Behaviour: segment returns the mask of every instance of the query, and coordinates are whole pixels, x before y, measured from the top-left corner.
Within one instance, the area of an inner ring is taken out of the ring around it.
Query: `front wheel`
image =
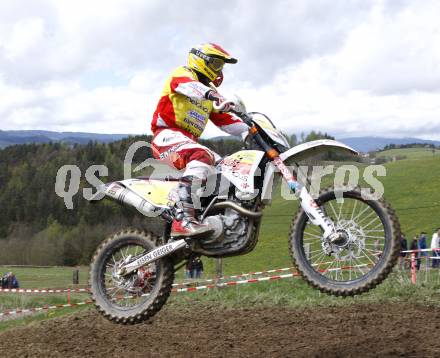
[[[174,277],[174,269],[171,259],[166,257],[157,260],[150,264],[146,265],[127,275],[123,276],[118,275],[118,266],[122,263],[126,263],[158,247],[161,243],[159,238],[150,233],[133,229],[126,229],[110,237],[101,244],[96,251],[91,263],[89,275],[92,297],[99,312],[108,319],[116,323],[129,324],[139,323],[148,319],[158,312],[166,302],[170,294]]]
[[[290,252],[294,262],[300,274],[309,284],[325,293],[341,296],[351,296],[365,292],[373,288],[384,280],[391,271],[398,258],[400,228],[398,220],[393,210],[383,199],[374,200],[366,195],[362,196],[360,191],[356,189],[343,192],[337,201],[334,190],[328,189],[321,193],[316,202],[332,220],[337,231],[343,234],[344,239],[336,244],[331,244],[331,252],[323,245],[321,229],[311,223],[304,210],[300,209],[292,223],[289,241]]]

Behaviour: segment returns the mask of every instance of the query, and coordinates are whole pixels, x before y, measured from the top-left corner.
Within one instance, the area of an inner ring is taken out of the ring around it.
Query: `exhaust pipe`
[[[260,218],[262,216],[262,212],[260,211],[257,212],[246,209],[231,201],[221,201],[223,202],[214,203],[210,209],[210,211],[214,209],[222,209],[229,208],[234,210],[245,216],[256,219],[256,218]]]
[[[137,194],[116,182],[108,185],[105,185],[99,188],[99,192],[101,192],[115,200],[125,204],[129,204],[138,210],[142,214],[149,217],[155,217],[159,216],[162,212],[164,208],[159,208],[150,203]]]

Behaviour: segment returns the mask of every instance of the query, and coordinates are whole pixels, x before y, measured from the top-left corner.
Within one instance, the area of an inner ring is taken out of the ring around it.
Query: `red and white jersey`
[[[151,129],[154,135],[158,130],[167,128],[180,131],[187,136],[196,140],[200,137],[210,119],[217,126],[226,133],[239,136],[249,128],[239,119],[227,113],[221,113],[213,109],[213,103],[205,98],[206,93],[211,89],[199,82],[196,72],[187,67],[183,66],[175,69],[166,81],[163,91],[152,120]]]

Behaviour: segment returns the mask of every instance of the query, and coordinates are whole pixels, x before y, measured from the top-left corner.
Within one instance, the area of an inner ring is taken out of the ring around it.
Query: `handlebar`
[[[233,109],[231,109],[230,112],[234,114],[243,120],[244,123],[251,127],[253,126],[253,121],[251,116],[246,113],[238,112]]]
[[[233,107],[226,111],[234,114],[243,120],[244,123],[251,127],[255,124],[253,122],[251,116],[244,112],[241,112],[234,109],[235,106],[236,108],[236,103],[232,100],[226,100],[219,104],[217,104],[214,100],[213,105],[214,110],[222,111],[228,106]]]
[[[234,114],[244,121],[243,122],[251,128],[257,124],[253,120],[251,115],[246,112],[244,105],[239,105],[235,102],[231,100],[226,100],[218,105],[214,101],[213,108],[217,110],[222,111],[227,105],[231,105],[228,111],[229,112]],[[253,131],[251,136],[254,141],[267,153],[273,151],[272,146],[268,144],[258,131]],[[216,90],[215,85],[210,87]],[[237,109],[242,109],[242,111],[238,111]]]

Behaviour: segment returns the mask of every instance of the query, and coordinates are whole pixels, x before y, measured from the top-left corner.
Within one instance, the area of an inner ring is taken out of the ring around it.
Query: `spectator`
[[[18,289],[19,287],[19,283],[15,275],[11,272],[10,275],[10,279],[9,277],[10,283],[9,283],[11,287],[11,288]]]
[[[193,279],[195,278],[195,272],[194,267],[195,257],[190,257],[190,258],[187,263],[187,266],[188,278]]]
[[[200,257],[195,257],[193,261],[193,278],[200,279],[203,273],[203,271],[204,269],[202,259],[201,261]]]
[[[401,251],[406,251],[408,250],[408,246],[406,236],[405,238],[404,234],[401,234],[400,241],[400,249],[399,264],[399,268],[402,270],[406,268],[406,259],[407,253]]]
[[[427,248],[427,242],[426,233],[422,231],[418,242],[418,246],[419,250],[426,250]],[[420,253],[419,257],[423,258],[424,256],[426,259],[426,267],[429,267],[428,253],[425,251],[420,251]]]
[[[195,256],[191,258],[188,263],[188,268],[190,275],[191,278],[200,278],[203,272],[203,263],[200,258],[201,257]]]
[[[436,232],[433,234],[431,242],[432,258],[432,268],[438,268],[440,264],[440,251],[436,251],[440,249],[440,228],[437,228]]]
[[[6,273],[1,279],[1,288],[6,289],[10,289],[19,288],[19,283],[17,279],[13,273],[11,272]]]
[[[191,260],[188,260],[185,267],[185,279],[189,279],[192,278],[191,267]]]
[[[410,250],[415,250],[419,250],[418,245],[417,234],[413,239],[410,246]],[[420,268],[421,261],[420,256],[420,252],[418,251],[415,253],[416,261],[416,267],[418,271]]]
[[[1,288],[4,289],[8,288],[8,274],[6,274],[2,276],[0,280],[1,280]]]

